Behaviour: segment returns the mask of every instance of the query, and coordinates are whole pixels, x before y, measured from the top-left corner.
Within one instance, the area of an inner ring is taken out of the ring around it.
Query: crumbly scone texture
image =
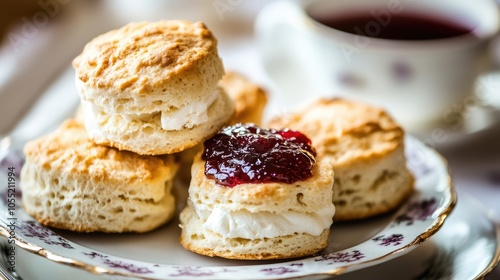
[[[21,189],[23,193],[23,205],[27,212],[43,224],[69,230],[85,232],[97,231],[108,232],[143,232],[151,230],[165,223],[172,218],[175,212],[175,200],[171,193],[172,180],[179,167],[173,156],[142,156],[129,152],[121,152],[116,149],[95,144],[88,137],[82,124],[74,120],[67,120],[55,132],[27,143],[24,149],[26,161],[21,172]]]
[[[331,164],[319,159],[313,168],[313,176],[306,180],[296,182],[292,184],[276,183],[250,184],[241,184],[231,188],[218,185],[215,180],[207,178],[204,173],[204,163],[199,153],[195,158],[192,170],[192,178],[189,190],[189,200],[185,208],[180,215],[180,226],[182,230],[180,241],[183,247],[199,254],[234,259],[255,260],[293,258],[313,254],[325,248],[328,242],[329,227],[318,235],[296,232],[291,229],[291,234],[269,238],[229,238],[215,232],[204,226],[205,220],[198,215],[194,209],[213,211],[216,208],[229,212],[246,211],[253,213],[265,212],[279,214],[292,211],[307,214],[314,213],[332,205],[332,187],[334,178]]]
[[[76,72],[76,84],[82,98],[110,112],[133,114],[146,114],[178,108],[196,102],[203,101],[206,96],[211,93],[224,74],[224,69],[217,50],[217,41],[209,29],[201,22],[192,22],[184,20],[165,20],[156,22],[133,22],[119,29],[110,31],[95,38],[86,45],[82,53],[73,60],[73,66]]]
[[[404,152],[404,131],[383,109],[357,102],[343,99],[334,98],[332,99],[319,99],[288,114],[276,117],[269,122],[269,126],[275,128],[288,128],[301,131],[310,138],[319,156],[329,159],[333,165],[335,172],[334,194],[333,201],[336,207],[335,221],[351,220],[369,217],[387,212],[394,209],[402,203],[413,191],[413,177],[407,168]]]
[[[323,249],[327,246],[329,233],[329,229],[325,230],[318,236],[303,233],[271,238],[254,239],[234,238],[226,238],[203,227],[203,222],[192,208],[188,206],[180,213],[180,218],[182,230],[179,241],[184,248],[199,254],[212,257],[221,257],[230,259],[251,260],[281,259],[301,257],[313,254]]]
[[[334,167],[336,179],[334,185],[335,193],[333,197],[333,201],[336,209],[335,221],[347,221],[365,218],[388,212],[395,209],[400,205],[413,193],[414,187],[414,178],[405,165],[404,148],[401,146],[396,150],[388,154],[384,157],[372,160],[361,161],[345,166]]]
[[[207,110],[208,121],[197,125],[191,128],[185,128],[181,130],[164,130],[161,126],[161,117],[159,113],[146,118],[131,120],[120,114],[109,114],[103,111],[96,112],[92,115],[86,115],[84,121],[85,127],[89,135],[95,143],[109,146],[117,148],[121,150],[131,151],[141,155],[153,155],[172,154],[185,150],[198,144],[208,138],[229,122],[234,113],[234,104],[229,97],[223,90],[219,88],[217,100]]]
[[[242,123],[253,123],[259,125],[261,125],[264,110],[267,103],[267,92],[258,85],[239,73],[229,70],[219,83],[219,84],[228,94],[235,103],[235,115],[231,120],[231,124]]]
[[[327,206],[332,204],[332,199],[333,169],[327,160],[318,159],[312,170],[313,174],[311,178],[291,184],[281,183],[240,184],[232,188],[225,187],[217,184],[215,180],[206,177],[204,171],[204,162],[201,158],[201,154],[198,154],[195,158],[192,168],[192,177],[189,189],[189,197],[193,204],[199,209],[206,209],[211,210],[215,206],[226,211],[237,211],[244,210],[254,213],[263,211],[267,211],[273,213],[280,213],[290,211],[295,211],[301,213],[307,213],[316,212]]]

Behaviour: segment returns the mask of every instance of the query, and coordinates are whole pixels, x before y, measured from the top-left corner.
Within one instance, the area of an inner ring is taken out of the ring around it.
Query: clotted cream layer
[[[186,105],[179,108],[173,108],[167,111],[160,111],[155,113],[134,115],[136,114],[119,114],[129,120],[140,120],[145,121],[156,114],[161,114],[161,125],[162,129],[170,131],[177,130],[188,129],[208,121],[208,116],[207,112],[209,107],[214,103],[220,91],[219,87],[203,100]],[[101,114],[107,114],[103,110],[87,101],[82,101],[82,105],[84,112],[84,117],[86,125],[93,127],[97,127],[95,123],[96,121],[96,115]]]
[[[330,227],[332,223],[332,218],[335,212],[335,207],[332,205],[317,212],[307,213],[301,213],[294,211],[289,211],[281,213],[273,213],[265,211],[254,213],[245,210],[235,211],[227,211],[215,206],[212,210],[201,209],[197,208],[194,204],[189,201],[190,207],[194,208],[197,214],[204,223],[204,227],[227,238],[242,238],[251,239],[272,238],[282,236],[291,235],[295,233],[305,233],[318,236],[326,229]]]

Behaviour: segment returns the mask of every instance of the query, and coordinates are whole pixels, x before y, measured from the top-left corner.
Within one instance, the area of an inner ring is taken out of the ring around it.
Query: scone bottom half
[[[76,84],[81,100],[82,108],[80,116],[90,137],[94,142],[143,155],[157,155],[178,153],[196,145],[208,138],[229,122],[234,113],[234,103],[219,83],[225,72],[217,48],[217,41],[210,30],[202,23],[183,20],[163,20],[155,22],[134,22],[96,37],[87,44],[80,55],[74,59],[73,64],[76,75]]]
[[[21,189],[23,193],[22,200],[25,210],[39,222],[47,226],[80,232],[108,232],[112,233],[131,232],[146,232],[159,227],[172,219],[176,208],[175,199],[171,192],[173,179],[179,167],[173,156],[143,156],[95,144],[88,137],[82,124],[74,120],[67,120],[54,132],[26,144],[24,150],[26,161],[21,172]]]
[[[264,129],[251,124],[237,124],[226,128],[205,142],[204,151],[196,156],[192,168],[192,174],[187,205],[180,215],[180,226],[182,230],[180,241],[185,248],[199,254],[234,259],[255,260],[292,258],[314,254],[327,246],[329,232],[335,210],[332,200],[333,171],[330,164],[316,157],[308,137],[297,131]]]

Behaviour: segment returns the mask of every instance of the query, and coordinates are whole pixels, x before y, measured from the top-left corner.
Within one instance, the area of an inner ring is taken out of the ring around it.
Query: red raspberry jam
[[[216,180],[218,184],[228,187],[233,187],[239,184],[248,183],[258,183],[279,182],[291,184],[297,181],[304,180],[312,176],[312,168],[315,163],[315,151],[312,147],[310,139],[300,132],[287,129],[282,130],[266,129],[258,127],[252,124],[238,124],[224,128],[217,134],[204,142],[204,151],[201,159],[206,160],[205,167],[205,175],[209,178]]]

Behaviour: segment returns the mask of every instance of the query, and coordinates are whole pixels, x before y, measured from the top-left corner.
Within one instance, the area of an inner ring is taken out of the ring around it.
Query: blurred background
[[[74,73],[71,67],[71,60],[81,52],[85,44],[95,36],[112,29],[120,27],[131,21],[170,19],[185,19],[205,22],[219,40],[219,52],[227,69],[240,72],[259,84],[269,92],[270,101],[266,117],[288,110],[280,106],[279,101],[286,93],[274,84],[264,69],[254,34],[255,19],[262,8],[272,0],[119,0],[2,0],[0,12],[0,135],[13,134],[14,138],[27,139],[37,136],[52,128],[63,118],[72,114],[78,103],[78,97],[74,84]],[[424,131],[415,132],[416,136],[440,152],[448,159],[459,195],[470,195],[480,201],[491,214],[497,217],[500,210],[500,115],[497,109],[491,107],[486,112],[470,107],[461,116],[461,124],[453,127],[436,126]],[[491,89],[500,100],[500,82],[493,81]],[[500,279],[500,273],[498,269],[488,279]],[[492,50],[500,54],[500,47]]]
[[[216,35],[219,41],[219,51],[227,68],[243,72],[259,82],[263,82],[253,38],[253,21],[259,9],[269,1],[260,0],[256,1],[203,1],[197,0],[177,1],[167,1],[155,0],[139,1],[127,0],[123,1],[113,0],[96,1],[70,0],[20,1],[8,0],[2,3],[0,18],[0,112],[10,112],[3,115],[0,125],[0,133],[4,134],[11,130],[30,106],[57,81],[65,82],[58,77],[71,70],[70,61],[81,52],[85,44],[94,37],[112,29],[121,27],[131,21],[170,19],[185,19],[205,22]],[[73,85],[60,86],[68,92],[65,96],[70,104],[76,95]]]

